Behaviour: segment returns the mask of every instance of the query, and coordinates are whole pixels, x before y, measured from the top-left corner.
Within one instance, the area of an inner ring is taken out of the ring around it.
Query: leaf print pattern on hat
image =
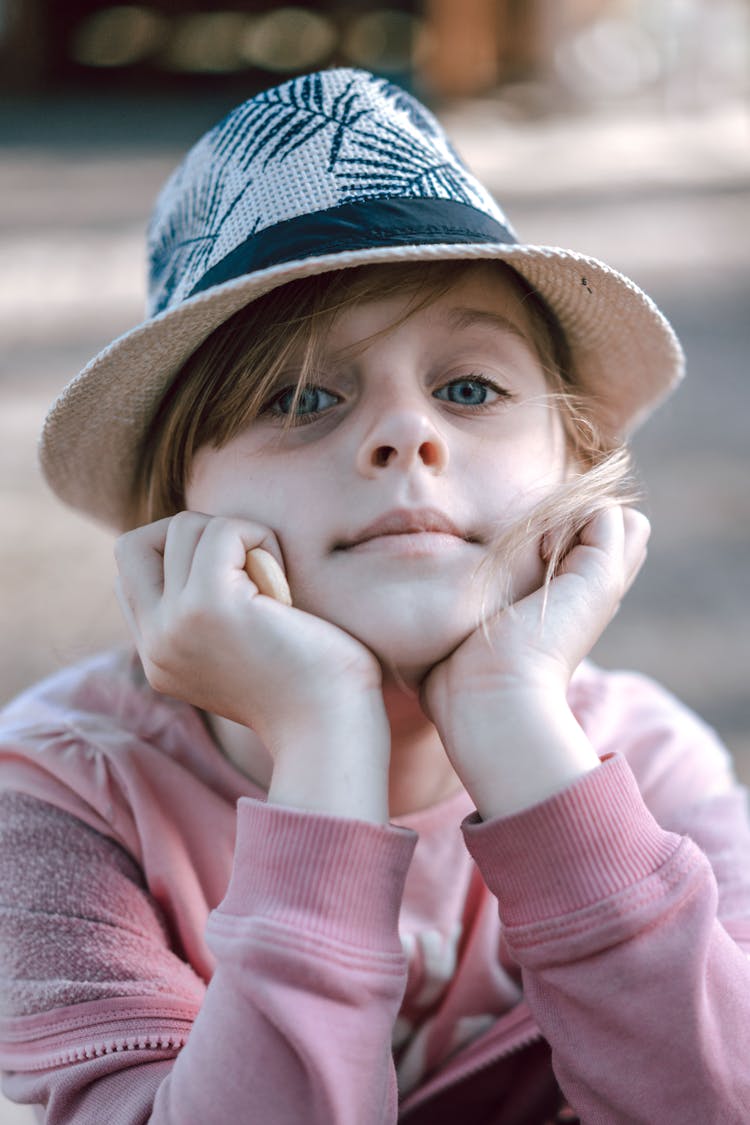
[[[344,204],[382,198],[442,199],[467,204],[507,226],[505,215],[461,163],[436,119],[408,93],[361,70],[337,70],[301,77],[258,95],[238,107],[196,144],[163,189],[149,233],[150,289],[149,313],[153,315],[185,299],[205,273],[255,233],[294,218]]]

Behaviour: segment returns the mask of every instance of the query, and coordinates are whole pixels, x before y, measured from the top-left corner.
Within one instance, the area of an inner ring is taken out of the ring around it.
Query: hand
[[[567,706],[566,695],[571,675],[613,618],[644,561],[650,528],[647,518],[632,508],[613,507],[600,513],[585,526],[547,589],[541,588],[495,615],[431,670],[421,685],[420,699],[425,712],[436,725],[451,762],[476,802],[481,814],[513,811],[558,790],[586,769],[598,764],[598,759]]]
[[[250,522],[185,512],[122,535],[115,548],[119,568],[118,597],[151,685],[156,690],[253,728],[273,755],[278,747],[303,736],[327,715],[341,713],[344,701],[380,695],[381,674],[377,659],[360,642],[333,625],[263,594],[250,573],[268,590],[275,577],[267,555],[276,560],[277,591],[286,586],[279,543],[267,528]],[[254,569],[265,561],[265,569]]]

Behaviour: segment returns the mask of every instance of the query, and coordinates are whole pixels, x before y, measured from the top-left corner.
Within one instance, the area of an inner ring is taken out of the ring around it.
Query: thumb
[[[276,559],[267,551],[261,548],[253,548],[247,552],[245,569],[249,578],[257,587],[260,594],[268,596],[288,606],[292,605],[291,592],[285,574]]]

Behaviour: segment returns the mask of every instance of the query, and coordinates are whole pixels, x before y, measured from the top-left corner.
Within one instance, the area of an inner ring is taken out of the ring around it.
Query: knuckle
[[[153,689],[166,694],[172,693],[175,686],[181,679],[180,671],[182,662],[177,649],[169,637],[163,634],[156,635],[152,634],[143,640],[140,651],[141,660],[147,680]]]
[[[136,539],[138,533],[137,529],[123,533],[114,540],[113,549],[115,560],[119,567],[127,559]]]
[[[163,634],[157,633],[152,629],[143,630],[140,654],[144,664],[156,670],[164,667],[164,658],[168,651]]]
[[[236,517],[222,515],[212,516],[209,525],[206,530],[212,536],[218,538],[235,535],[240,536],[245,532],[248,526],[246,522]]]
[[[148,683],[157,690],[165,691],[172,680],[175,672],[171,647],[166,641],[163,635],[156,633],[152,630],[148,630],[142,636],[139,648],[139,654]]]
[[[198,604],[191,607],[181,607],[179,612],[170,614],[168,618],[150,622],[143,632],[139,651],[145,675],[151,687],[156,691],[179,698],[183,697],[188,685],[197,683],[196,676],[201,679],[205,671],[207,655],[214,647],[213,627],[215,623],[214,616],[206,606]]]
[[[239,521],[225,516],[213,516],[207,523],[204,534],[212,541],[220,540],[237,530]]]
[[[651,532],[651,524],[649,519],[641,510],[634,508],[625,509],[626,531],[638,538],[643,540],[647,540]]]
[[[119,603],[122,607],[126,607],[131,610],[135,610],[137,606],[137,600],[127,582],[122,575],[118,574],[115,579],[114,586],[114,592]]]
[[[168,532],[174,535],[175,533],[180,534],[189,529],[204,526],[208,521],[209,517],[189,510],[182,510],[172,515],[169,520]]]
[[[156,691],[162,694],[169,694],[172,683],[172,677],[156,662],[150,659],[142,652],[141,659],[144,674],[150,686]]]

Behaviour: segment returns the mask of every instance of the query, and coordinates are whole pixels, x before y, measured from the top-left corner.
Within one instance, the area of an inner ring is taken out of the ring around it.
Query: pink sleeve
[[[750,946],[750,853],[744,801],[723,799],[724,821],[713,823],[711,845],[720,859],[732,853],[734,872],[726,925],[719,919],[717,882],[709,859],[692,839],[663,830],[648,810],[626,760],[615,755],[564,792],[517,815],[483,823],[470,817],[463,827],[468,846],[498,904],[507,946],[522,968],[525,996],[540,1028],[552,1047],[554,1068],[565,1095],[582,1120],[603,1125],[640,1121],[665,1125],[699,1125],[711,1121],[740,1125],[747,1121],[750,1104],[750,965],[741,938]]]
[[[390,1038],[407,976],[396,924],[404,882],[416,839],[410,831],[276,808],[246,798],[239,801],[235,862],[225,901],[209,916],[208,940],[218,964],[207,988],[172,947],[156,906],[144,889],[136,866],[120,847],[67,814],[28,797],[5,796],[17,815],[5,818],[0,877],[0,948],[5,1006],[0,1023],[0,1053],[7,1095],[18,1101],[44,1104],[47,1125],[133,1125],[138,1122],[202,1125],[209,1121],[383,1125],[396,1120],[396,1090]]]

